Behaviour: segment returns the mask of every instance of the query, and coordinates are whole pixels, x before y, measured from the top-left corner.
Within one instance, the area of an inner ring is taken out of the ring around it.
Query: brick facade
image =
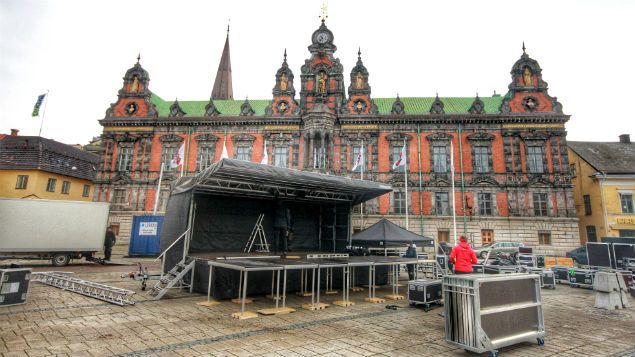
[[[298,100],[293,82],[294,76],[285,59],[276,73],[272,99],[266,100],[217,100],[167,103],[149,91],[149,75],[138,63],[126,73],[119,97],[100,122],[103,127],[100,168],[97,179],[97,200],[111,202],[115,219],[137,212],[152,212],[161,162],[166,154],[173,155],[181,144],[185,147],[184,175],[193,175],[208,164],[219,160],[224,144],[231,157],[260,162],[266,140],[270,164],[280,164],[290,168],[356,177],[361,173],[351,171],[360,146],[365,154],[364,179],[390,183],[396,191],[364,204],[363,223],[358,212],[353,218],[353,227],[367,227],[385,215],[404,226],[405,222],[403,202],[404,172],[391,168],[405,141],[407,148],[409,230],[436,238],[440,230],[452,229],[450,164],[454,162],[458,234],[465,232],[480,246],[481,230],[494,230],[494,239],[522,241],[542,251],[561,254],[580,243],[568,165],[565,124],[568,120],[556,98],[549,96],[539,65],[524,52],[512,68],[510,89],[505,96],[466,98],[375,98],[371,96],[370,77],[359,52],[357,65],[350,72],[350,84],[346,94],[343,67],[334,55],[333,35],[323,23],[313,34],[309,57],[301,69]],[[181,167],[164,171],[159,211],[165,207],[169,185],[180,173]],[[130,169],[121,171],[119,163],[129,152],[133,161]],[[551,241],[539,245],[538,233],[550,233]],[[452,146],[455,157],[449,158]]]

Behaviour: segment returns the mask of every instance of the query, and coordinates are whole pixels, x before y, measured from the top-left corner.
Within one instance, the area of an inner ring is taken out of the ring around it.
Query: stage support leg
[[[212,280],[213,270],[213,266],[209,265],[208,289],[207,296],[207,300],[202,302],[197,303],[197,305],[203,306],[207,306],[208,307],[220,304],[220,302],[215,300],[211,300],[211,290]]]

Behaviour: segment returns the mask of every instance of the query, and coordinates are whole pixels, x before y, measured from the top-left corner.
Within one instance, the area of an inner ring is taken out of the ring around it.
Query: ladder
[[[255,252],[269,252],[269,246],[267,242],[265,233],[262,224],[264,217],[264,213],[261,213],[259,216],[255,225],[253,228],[248,241],[244,249],[244,253],[249,253],[253,247],[257,237],[258,243],[255,244],[257,248]]]
[[[159,300],[167,293],[169,289],[175,288],[179,288],[189,287],[191,292],[193,285],[192,286],[195,258],[188,262],[186,257],[177,263],[172,269],[162,276],[156,284],[146,294],[152,296],[154,300]],[[185,284],[183,280],[184,276],[191,271],[192,275],[189,284]]]
[[[128,305],[134,305],[135,303],[133,296],[136,292],[107,285],[71,277],[66,274],[54,272],[36,272],[31,275],[31,279],[34,281],[66,290],[121,306]]]

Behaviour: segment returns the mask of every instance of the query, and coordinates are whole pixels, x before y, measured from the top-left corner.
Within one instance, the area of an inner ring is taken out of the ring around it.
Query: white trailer
[[[92,260],[95,253],[101,250],[104,242],[109,210],[109,203],[32,199],[20,199],[0,198],[0,257],[5,258],[40,259],[52,259],[53,266],[63,266],[68,264],[72,259],[84,257],[88,260]]]

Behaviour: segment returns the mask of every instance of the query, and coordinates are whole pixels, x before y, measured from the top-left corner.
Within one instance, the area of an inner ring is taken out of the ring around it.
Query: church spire
[[[227,35],[221,59],[218,68],[211,96],[214,99],[233,99],[233,92],[231,70],[231,66],[229,44],[229,27],[228,25]]]

